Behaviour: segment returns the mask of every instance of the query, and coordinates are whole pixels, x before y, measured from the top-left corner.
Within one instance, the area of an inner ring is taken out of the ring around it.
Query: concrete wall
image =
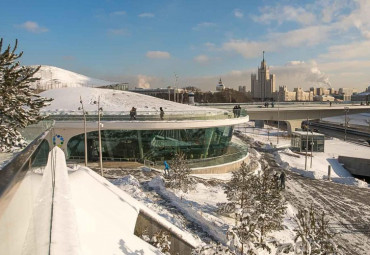
[[[172,231],[161,224],[154,219],[150,217],[150,215],[140,210],[140,212],[137,219],[135,228],[134,233],[136,236],[141,237],[143,233],[144,233],[150,237],[154,236],[157,233],[161,230],[165,232],[170,236],[169,240],[171,241],[170,253],[174,255],[177,254],[190,255],[192,251],[195,247],[185,241],[181,237],[174,233]]]
[[[192,174],[220,174],[234,171],[238,169],[243,161],[247,162],[248,164],[250,160],[247,155],[243,158],[239,160],[232,162],[220,165],[210,166],[208,167],[192,168]]]
[[[344,167],[352,174],[362,176],[370,177],[370,159],[359,158],[351,157],[339,156],[338,159],[339,163],[345,164],[344,165]]]

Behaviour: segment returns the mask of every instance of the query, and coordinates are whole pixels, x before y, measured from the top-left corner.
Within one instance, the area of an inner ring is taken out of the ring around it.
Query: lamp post
[[[308,124],[308,120],[309,120],[307,116],[307,123],[306,128],[307,132],[306,137],[306,146],[305,161],[305,170],[307,170],[307,165],[308,149],[308,131],[309,127]]]
[[[84,123],[84,140],[85,156],[85,165],[86,167],[88,162],[87,153],[88,155],[87,150],[87,139],[86,122],[86,114],[87,114],[85,110],[84,109],[83,102],[81,96],[80,97],[81,108],[79,106],[79,110],[82,109],[83,113]]]
[[[279,116],[280,102],[280,90],[279,88],[278,95],[278,123],[277,138],[277,144],[279,144],[279,122],[280,124],[279,119],[280,119]]]
[[[313,144],[314,146],[313,137],[313,132],[311,129],[311,155],[310,168],[312,168],[313,153]]]
[[[98,102],[94,101],[94,105],[95,104],[97,103],[98,107],[98,131],[99,149],[99,154],[100,170],[101,176],[103,176],[103,172],[102,157],[102,150],[101,133],[101,123],[100,119],[102,112],[102,107],[100,107],[100,95],[98,98]]]
[[[344,141],[346,141],[347,131],[347,127],[348,123],[347,118],[347,114],[349,111],[349,107],[344,107],[345,117],[345,132]]]

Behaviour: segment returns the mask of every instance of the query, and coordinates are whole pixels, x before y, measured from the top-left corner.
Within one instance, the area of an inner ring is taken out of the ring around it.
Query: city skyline
[[[262,51],[266,52],[265,57],[271,72],[276,74],[276,86],[300,87],[307,89],[312,86],[323,87],[352,87],[362,91],[370,84],[370,18],[370,3],[365,0],[293,1],[263,1],[259,3],[252,1],[160,1],[83,1],[75,2],[23,1],[16,5],[9,2],[3,5],[3,14],[0,18],[0,37],[4,38],[4,45],[14,44],[15,39],[19,39],[19,50],[23,50],[22,65],[51,65],[96,78],[120,82],[129,82],[132,86],[151,87],[161,87],[175,84],[175,78],[180,86],[195,86],[205,90],[212,90],[221,76],[226,87],[246,86],[250,90],[250,74],[255,72],[262,58]]]

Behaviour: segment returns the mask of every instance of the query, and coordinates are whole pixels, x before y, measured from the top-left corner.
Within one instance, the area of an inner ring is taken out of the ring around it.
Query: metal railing
[[[226,119],[233,118],[232,114],[229,111],[221,110],[208,111],[202,110],[188,112],[186,111],[166,111],[162,120],[207,120]],[[102,111],[101,121],[126,121],[130,120],[147,121],[156,121],[161,120],[160,111],[137,111],[134,119],[131,117],[129,112],[125,111],[120,112],[118,111]],[[76,111],[74,112],[69,112],[67,115],[63,112],[43,112],[42,114],[46,116],[47,115],[49,119],[59,121],[83,121],[83,115],[81,111]],[[90,111],[86,113],[86,121],[98,121],[98,111]]]

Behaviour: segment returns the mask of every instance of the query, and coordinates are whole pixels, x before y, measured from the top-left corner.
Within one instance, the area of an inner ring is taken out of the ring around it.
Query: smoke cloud
[[[150,88],[150,82],[152,79],[151,77],[144,75],[138,75],[138,79],[137,86],[135,87],[139,88],[143,88],[145,89]]]

